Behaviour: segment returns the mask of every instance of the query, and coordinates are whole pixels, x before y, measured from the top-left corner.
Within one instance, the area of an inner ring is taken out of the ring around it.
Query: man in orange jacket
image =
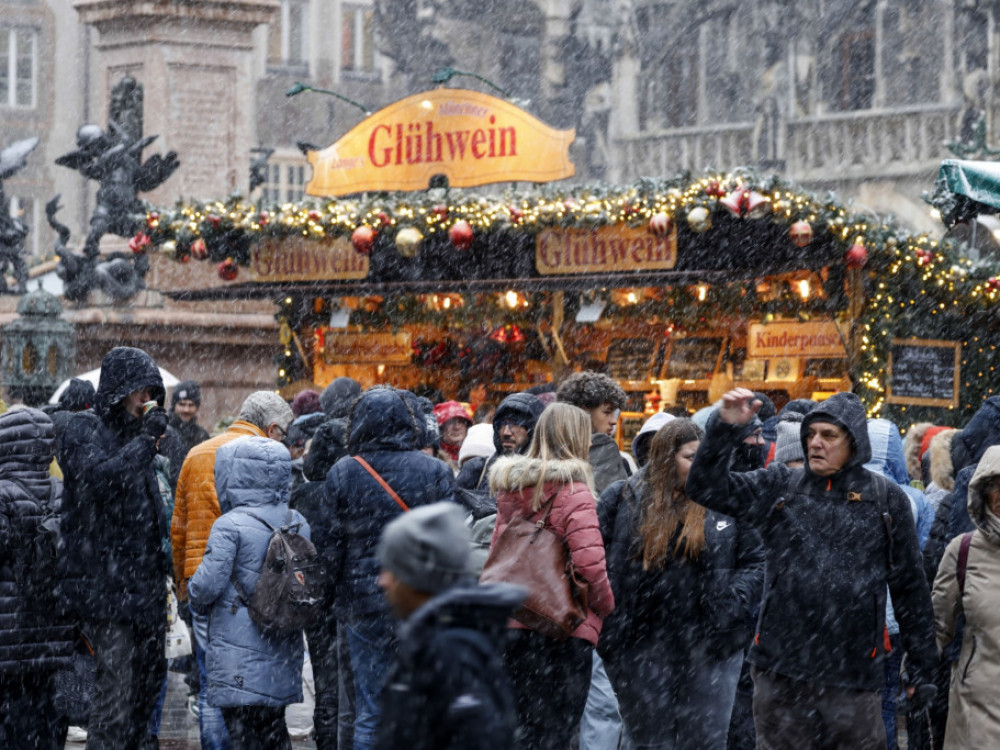
[[[282,443],[293,417],[292,409],[276,392],[258,391],[251,394],[243,403],[236,421],[223,433],[193,447],[183,463],[177,485],[171,528],[171,538],[174,572],[180,601],[187,600],[186,584],[201,562],[212,526],[222,513],[216,492],[214,469],[216,453],[222,445],[244,436],[267,437]],[[210,750],[229,750],[230,742],[220,710],[209,706],[206,700],[207,678],[205,670],[205,649],[207,645],[207,620],[192,612],[195,652],[201,683],[198,699],[201,747]]]

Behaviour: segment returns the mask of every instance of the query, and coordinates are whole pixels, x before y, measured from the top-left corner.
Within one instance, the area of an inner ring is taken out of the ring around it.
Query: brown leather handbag
[[[586,618],[588,611],[588,583],[575,573],[565,541],[545,525],[556,495],[549,499],[543,517],[533,521],[523,515],[513,518],[499,535],[491,548],[480,578],[481,583],[498,582],[514,584],[526,589],[528,594],[522,606],[514,612],[513,618],[527,627],[548,637],[559,640],[567,638]]]

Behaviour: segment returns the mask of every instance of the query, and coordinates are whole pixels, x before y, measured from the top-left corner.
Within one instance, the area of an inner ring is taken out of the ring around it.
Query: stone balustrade
[[[780,125],[779,151],[776,159],[761,165],[766,171],[776,171],[804,183],[828,181],[832,179],[864,179],[923,175],[936,171],[941,159],[951,157],[943,142],[956,138],[959,109],[951,105],[929,104],[911,107],[838,113],[790,119]],[[615,178],[627,181],[643,175],[670,176],[686,169],[696,174],[709,167],[724,169],[757,163],[754,145],[754,122],[680,128],[623,138],[616,141],[622,173]],[[633,175],[624,170],[638,170]]]

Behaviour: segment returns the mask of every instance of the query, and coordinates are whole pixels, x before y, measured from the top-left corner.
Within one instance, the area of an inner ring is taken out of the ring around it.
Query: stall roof
[[[943,181],[948,189],[955,193],[998,210],[1000,210],[1000,163],[983,161],[943,160],[939,172],[939,180]]]

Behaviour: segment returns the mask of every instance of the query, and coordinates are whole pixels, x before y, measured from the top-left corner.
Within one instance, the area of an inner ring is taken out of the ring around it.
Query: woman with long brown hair
[[[749,527],[739,528],[732,518],[710,511],[688,499],[684,491],[687,474],[703,431],[689,419],[674,419],[659,430],[651,441],[648,464],[631,479],[607,487],[597,508],[608,557],[608,573],[618,606],[607,620],[598,647],[619,701],[620,711],[635,748],[724,750],[745,645],[749,640],[750,612],[760,598],[763,579],[763,555],[755,534]]]
[[[546,408],[538,419],[527,454],[499,457],[490,472],[490,489],[497,497],[498,512],[493,538],[494,543],[512,519],[521,515],[535,522],[548,514],[544,524],[564,541],[577,574],[589,584],[588,616],[567,639],[555,640],[511,620],[504,660],[513,682],[518,714],[518,744],[525,750],[566,750],[582,714],[589,690],[593,649],[601,632],[602,620],[614,609],[614,600],[606,573],[604,548],[597,519],[592,472],[587,459],[591,435],[591,421],[586,412],[570,404],[556,403]]]

